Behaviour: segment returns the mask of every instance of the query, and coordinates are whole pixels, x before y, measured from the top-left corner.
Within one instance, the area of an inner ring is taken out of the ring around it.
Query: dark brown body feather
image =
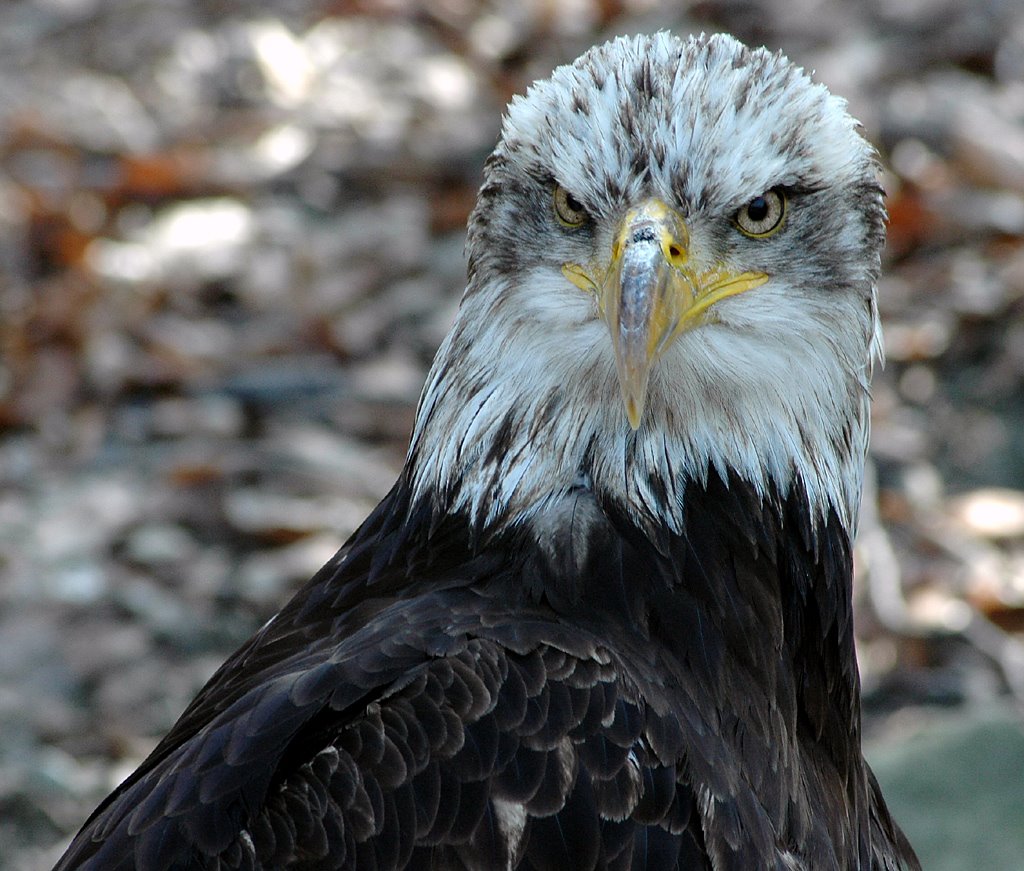
[[[344,548],[275,618],[223,666],[145,763],[95,812],[64,857],[59,869],[339,868],[536,869],[894,869],[917,864],[886,809],[860,751],[858,682],[852,636],[850,541],[837,520],[812,521],[801,489],[760,499],[749,484],[711,474],[706,484],[689,484],[683,534],[641,529],[585,488],[572,495],[575,527],[540,548],[526,527],[490,540],[475,540],[460,516],[434,516],[432,504],[410,505],[403,479]]]

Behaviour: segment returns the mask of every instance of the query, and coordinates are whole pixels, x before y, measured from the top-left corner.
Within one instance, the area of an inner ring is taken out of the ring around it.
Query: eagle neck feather
[[[808,512],[822,519],[834,511],[847,530],[854,531],[868,436],[868,369],[862,364],[866,339],[849,348],[833,348],[834,339],[810,336],[797,347],[770,334],[740,336],[710,326],[680,337],[654,371],[645,423],[634,433],[625,421],[607,332],[584,295],[569,300],[539,272],[516,284],[482,291],[472,281],[456,323],[437,356],[419,405],[405,470],[416,498],[431,495],[440,510],[462,512],[483,532],[533,522],[578,487],[592,489],[603,499],[620,503],[639,525],[680,532],[687,486],[706,481],[712,472],[748,482],[762,497],[798,486],[807,499]],[[537,322],[543,315],[560,328],[542,329]],[[541,306],[560,306],[555,318]]]

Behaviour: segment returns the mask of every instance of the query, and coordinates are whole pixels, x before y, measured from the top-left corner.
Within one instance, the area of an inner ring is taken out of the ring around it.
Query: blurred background
[[[883,158],[891,221],[881,297],[888,363],[876,379],[872,458],[858,548],[857,606],[868,754],[927,869],[1024,869],[1024,741],[1018,720],[1024,682],[1024,5],[1017,0],[805,0],[662,2],[655,0],[350,0],[6,0],[0,11],[0,869],[48,869],[92,807],[143,758],[218,664],[332,554],[392,483],[399,468],[426,368],[453,315],[464,282],[464,225],[507,98],[592,44],[618,34],[669,28],[680,34],[720,30],[783,51],[847,99]]]

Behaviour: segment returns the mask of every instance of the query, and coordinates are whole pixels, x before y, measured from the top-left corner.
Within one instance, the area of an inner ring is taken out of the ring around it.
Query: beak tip
[[[634,432],[638,430],[642,419],[642,407],[632,399],[626,401],[626,416],[631,427]]]

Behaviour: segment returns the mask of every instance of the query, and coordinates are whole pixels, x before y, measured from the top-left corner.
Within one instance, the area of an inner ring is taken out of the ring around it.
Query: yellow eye
[[[560,185],[556,184],[553,191],[553,203],[556,216],[560,223],[569,228],[578,228],[587,222],[589,216],[584,207],[573,195]]]
[[[786,199],[781,189],[772,189],[754,198],[739,210],[735,217],[735,222],[739,230],[747,236],[755,238],[764,238],[770,236],[781,227],[786,213]]]

